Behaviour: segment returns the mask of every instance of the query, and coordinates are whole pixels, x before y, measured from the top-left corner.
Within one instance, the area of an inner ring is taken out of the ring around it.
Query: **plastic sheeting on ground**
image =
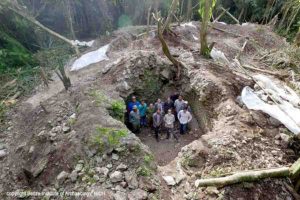
[[[278,120],[288,128],[292,132],[297,135],[300,133],[300,110],[298,106],[300,101],[300,100],[296,93],[290,88],[284,85],[275,84],[271,79],[263,75],[257,75],[253,77],[265,90],[270,95],[276,100],[278,104],[272,104],[268,102],[263,101],[256,93],[262,93],[262,91],[254,92],[254,90],[247,86],[243,89],[241,97],[243,102],[247,107],[249,109],[255,110],[259,110],[265,113]]]
[[[95,51],[90,52],[83,55],[74,62],[71,68],[71,71],[76,71],[86,67],[90,65],[91,64],[99,62],[105,60],[109,60],[109,59],[106,54],[107,50],[108,50],[109,44],[102,47]]]
[[[194,22],[187,22],[189,23],[184,23],[179,26],[181,26],[186,27],[184,26],[189,26],[194,28],[198,28],[192,23]]]
[[[210,53],[210,55],[213,59],[215,61],[223,64],[226,65],[230,64],[229,60],[228,60],[223,52],[218,50],[215,48],[213,48]]]
[[[76,40],[72,40],[72,44],[78,46],[83,46],[90,47],[94,44],[95,40],[92,40],[88,42]]]

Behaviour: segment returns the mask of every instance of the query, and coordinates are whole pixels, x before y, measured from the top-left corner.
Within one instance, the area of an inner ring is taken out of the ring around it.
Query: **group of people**
[[[159,141],[161,129],[165,129],[167,133],[167,139],[169,139],[171,135],[178,141],[178,138],[174,130],[175,126],[175,122],[178,120],[180,124],[180,134],[185,134],[187,131],[187,127],[188,123],[192,120],[191,109],[187,101],[184,101],[182,95],[175,94],[167,98],[166,102],[162,102],[159,98],[154,104],[150,102],[149,107],[143,99],[140,103],[134,95],[129,103],[128,102],[127,108],[129,124],[131,125],[131,130],[136,134],[140,133],[141,127],[151,127],[154,131],[156,140]]]

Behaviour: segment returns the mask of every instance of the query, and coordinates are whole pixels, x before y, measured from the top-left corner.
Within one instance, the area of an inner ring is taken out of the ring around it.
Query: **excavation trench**
[[[182,147],[183,147],[200,138],[209,127],[209,113],[199,102],[199,96],[192,90],[187,90],[189,81],[185,80],[175,86],[174,82],[165,79],[152,73],[149,71],[146,76],[140,76],[140,80],[137,82],[136,86],[124,99],[127,106],[131,99],[135,95],[138,101],[144,100],[147,103],[148,107],[150,103],[155,103],[159,97],[164,103],[167,99],[167,98],[175,93],[179,93],[183,95],[184,100],[190,102],[188,103],[191,108],[193,119],[188,126],[188,133],[184,135],[179,134],[179,122],[175,121],[175,127],[174,132],[179,138],[178,142],[173,138],[167,139],[167,132],[163,125],[163,127],[160,133],[160,140],[158,143],[155,137],[154,132],[148,121],[148,127],[142,127],[140,133],[136,134],[145,145],[147,145],[152,152],[158,165],[163,166],[168,164],[177,157]],[[130,123],[128,121],[128,111],[125,117],[125,123],[128,128],[131,129]]]

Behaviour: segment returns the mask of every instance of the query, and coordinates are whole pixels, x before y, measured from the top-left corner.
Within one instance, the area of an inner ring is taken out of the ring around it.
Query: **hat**
[[[135,105],[134,104],[133,109],[137,109],[137,106]]]

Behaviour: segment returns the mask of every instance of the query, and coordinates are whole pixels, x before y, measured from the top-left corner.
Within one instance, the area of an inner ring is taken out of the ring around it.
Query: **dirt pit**
[[[156,162],[159,166],[164,166],[168,164],[176,158],[181,150],[181,148],[189,144],[195,140],[199,139],[199,137],[203,134],[200,128],[196,117],[193,113],[193,108],[191,111],[193,117],[192,121],[188,125],[188,130],[186,134],[182,135],[180,133],[180,126],[179,121],[175,122],[174,134],[178,137],[178,141],[172,136],[167,140],[167,131],[163,124],[159,137],[159,141],[156,140],[154,131],[151,124],[147,121],[147,127],[142,127],[139,133],[136,134],[145,145],[149,147],[153,154]],[[191,99],[191,95],[187,94],[181,93],[180,86],[178,89],[167,82],[159,86],[161,87],[156,87],[157,91],[149,93],[147,89],[140,89],[135,91],[125,99],[126,105],[131,101],[131,96],[136,96],[138,101],[144,100],[149,107],[150,102],[154,104],[159,97],[164,103],[168,97],[176,93],[182,95],[185,101]],[[131,129],[130,123],[128,121],[128,116],[125,116],[125,123],[128,128]],[[158,94],[154,96],[153,93]],[[193,107],[192,104],[188,106]]]

